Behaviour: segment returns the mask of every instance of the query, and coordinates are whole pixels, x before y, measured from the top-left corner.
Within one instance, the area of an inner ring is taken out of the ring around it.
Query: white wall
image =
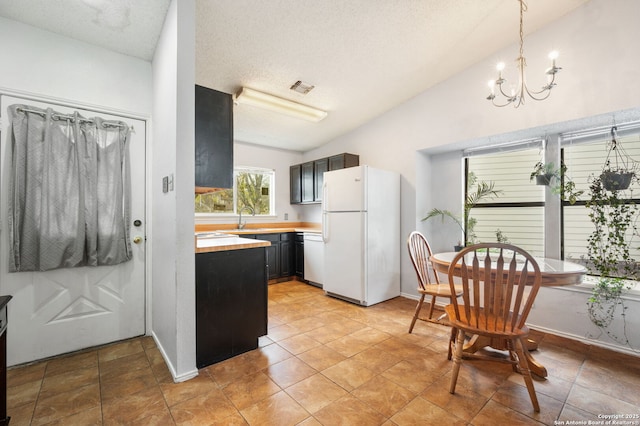
[[[195,66],[195,34],[194,30],[195,4],[193,0],[172,0],[153,61],[153,92],[154,96],[153,123],[153,143],[151,154],[153,167],[150,187],[152,212],[151,228],[152,282],[152,332],[176,381],[182,381],[197,375],[195,359],[195,259],[193,235],[194,225],[194,211],[193,198],[194,178]],[[174,176],[174,190],[167,193],[162,193],[162,176]]]
[[[431,172],[435,170],[434,162],[424,158],[423,150],[428,150],[428,154],[458,149],[465,145],[492,142],[493,135],[520,134],[524,128],[544,132],[545,127],[571,121],[571,127],[585,118],[638,107],[640,103],[640,80],[637,76],[640,65],[640,51],[634,42],[640,38],[640,28],[635,20],[640,14],[640,2],[623,0],[592,0],[580,8],[526,38],[525,43],[529,82],[533,84],[539,77],[541,86],[544,82],[543,71],[547,64],[547,53],[554,48],[561,52],[558,64],[564,68],[557,78],[558,85],[549,99],[540,103],[531,101],[519,109],[493,107],[486,99],[488,89],[485,82],[494,77],[495,64],[501,59],[510,65],[517,55],[517,46],[513,45],[440,84],[411,99],[361,127],[315,150],[305,153],[305,160],[340,152],[351,152],[360,155],[361,163],[402,172],[402,239],[415,229],[424,229],[420,219],[431,206],[440,205],[444,196],[460,201],[462,185],[459,180],[442,182]],[[402,293],[415,295],[416,280],[402,240]],[[304,211],[311,218],[319,215],[316,206]],[[548,310],[551,315],[562,306],[549,305]],[[583,317],[576,317],[575,321],[589,321]],[[553,326],[561,331],[563,325],[558,323]],[[438,192],[430,192],[433,187],[439,187]],[[460,174],[458,169],[452,175]]]
[[[105,107],[112,110],[119,110],[143,116],[150,116],[153,102],[151,87],[151,63],[133,57],[120,54],[89,44],[81,42],[30,26],[0,17],[0,82],[0,87],[90,105]]]

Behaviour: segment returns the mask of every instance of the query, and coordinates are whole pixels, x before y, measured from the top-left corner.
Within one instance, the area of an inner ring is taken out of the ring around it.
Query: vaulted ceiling
[[[313,123],[241,104],[234,109],[235,140],[300,151],[309,150],[353,129],[518,40],[519,3],[514,0],[196,0],[196,83],[235,95],[241,87],[248,87],[328,111],[328,117],[321,122]],[[1,16],[149,61],[153,55],[170,0],[3,0],[0,4]],[[583,4],[589,0],[531,0],[525,17],[525,34],[536,30]],[[289,89],[298,79],[316,87],[305,96]],[[487,76],[478,76],[480,82]]]

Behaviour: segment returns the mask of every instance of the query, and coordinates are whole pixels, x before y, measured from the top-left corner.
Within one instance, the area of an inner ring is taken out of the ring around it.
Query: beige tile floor
[[[401,297],[366,309],[328,297],[319,289],[294,281],[269,286],[269,335],[260,339],[260,348],[201,370],[197,378],[175,385],[153,340],[148,336],[8,370],[8,414],[12,417],[11,426],[28,425],[297,425],[483,425],[552,424],[556,421],[597,421],[599,414],[637,415],[640,411],[640,358],[620,354],[549,335],[534,334],[541,342],[535,357],[548,368],[549,378],[535,382],[542,412],[534,413],[521,377],[504,364],[469,361],[463,363],[455,396],[448,393],[451,363],[446,359],[449,330],[443,326],[419,322],[411,335],[407,331],[415,302]]]

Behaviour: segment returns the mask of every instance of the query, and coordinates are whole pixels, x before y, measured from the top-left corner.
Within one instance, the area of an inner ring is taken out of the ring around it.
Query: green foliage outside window
[[[244,172],[238,174],[236,179],[237,191],[237,207],[238,211],[242,208],[246,208],[251,211],[254,215],[262,215],[269,214],[270,206],[270,198],[269,177],[261,173],[252,173]]]
[[[195,198],[195,213],[234,213],[233,204],[233,189],[226,189],[217,192],[204,194],[197,194]]]
[[[212,213],[231,214],[238,213],[242,208],[244,213],[248,212],[253,215],[267,215],[272,214],[271,199],[273,172],[272,170],[260,171],[262,170],[237,169],[235,173],[235,189],[226,189],[211,193],[205,194],[197,194],[195,198],[195,213]]]

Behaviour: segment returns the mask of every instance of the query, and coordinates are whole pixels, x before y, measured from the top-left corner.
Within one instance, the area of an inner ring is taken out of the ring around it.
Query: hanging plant
[[[600,178],[604,189],[608,191],[615,191],[628,189],[633,179],[636,178],[636,168],[637,162],[630,157],[624,150],[621,144],[617,139],[617,126],[611,127],[611,139],[604,166]]]
[[[632,179],[635,175],[633,172],[613,171],[609,170],[607,171],[603,171],[601,175],[603,186],[606,190],[612,191],[623,190],[628,189],[631,183]]]
[[[553,162],[545,163],[540,161],[534,165],[534,168],[530,175],[530,181],[533,181],[535,179],[537,185],[544,185],[548,186],[554,178],[558,180],[560,179],[560,171],[555,166]]]
[[[625,281],[619,278],[600,278],[592,290],[592,294],[587,303],[589,318],[594,324],[615,341],[631,347],[631,345],[627,335],[625,318],[627,306],[625,306],[623,294],[631,288]],[[610,327],[619,308],[619,314],[623,319],[622,335],[620,336],[612,332],[609,327]]]
[[[590,211],[588,215],[595,228],[588,238],[587,252],[592,272],[604,277],[623,277],[635,279],[640,278],[640,270],[636,261],[632,258],[630,253],[632,240],[638,235],[636,224],[638,216],[638,210],[636,204],[621,197],[619,191],[609,191],[605,189],[601,177],[592,178],[589,189],[591,197],[585,204]]]
[[[552,182],[556,183],[551,187],[552,193],[560,195],[561,199],[564,201],[568,201],[572,206],[584,192],[583,190],[577,190],[574,182],[568,177],[566,164],[562,163],[560,168],[556,168],[553,162],[546,163],[538,162],[534,167],[534,168],[530,175],[530,181],[536,180],[536,184],[550,186]]]
[[[591,179],[589,190],[591,198],[585,203],[589,211],[589,217],[595,228],[587,240],[588,266],[591,273],[600,276],[587,303],[589,319],[607,335],[616,341],[631,347],[626,332],[625,309],[623,295],[630,288],[624,280],[625,278],[636,280],[640,278],[640,267],[630,253],[638,233],[636,225],[639,213],[636,204],[621,196],[621,190],[606,190],[602,174]],[[621,317],[623,322],[622,336],[615,335],[609,328],[618,313]]]

